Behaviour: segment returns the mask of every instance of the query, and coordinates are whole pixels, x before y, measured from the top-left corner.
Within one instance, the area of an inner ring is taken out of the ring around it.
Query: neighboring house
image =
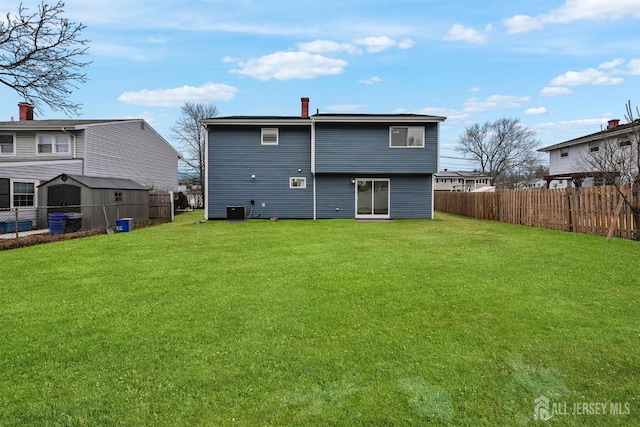
[[[38,201],[36,186],[63,173],[71,175],[130,179],[147,188],[173,190],[177,188],[177,173],[179,153],[147,123],[143,119],[120,120],[66,120],[33,120],[33,105],[19,103],[20,121],[0,121],[0,211],[15,207],[33,207],[47,203]]]
[[[492,180],[490,176],[476,171],[450,171],[447,169],[444,170],[435,174],[435,185],[434,190],[439,191],[472,191],[487,186],[492,186]]]
[[[439,125],[445,117],[408,114],[380,115],[358,114],[308,114],[308,98],[302,98],[302,115],[294,117],[250,117],[244,116],[212,118],[201,121],[206,128],[207,181],[207,196],[205,202],[205,216],[209,219],[238,218],[238,210],[249,218],[349,218],[364,219],[433,218],[433,178],[438,166]]]
[[[591,152],[598,151],[603,141],[617,140],[621,147],[631,144],[631,139],[628,135],[633,125],[632,123],[620,125],[618,119],[609,120],[607,128],[602,131],[542,148],[537,151],[549,153],[549,175],[545,177],[548,188],[557,188],[603,185],[602,174],[597,171],[585,170],[583,159]]]

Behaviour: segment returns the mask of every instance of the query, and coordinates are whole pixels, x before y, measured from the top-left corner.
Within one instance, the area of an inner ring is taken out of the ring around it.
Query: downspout
[[[435,194],[434,190],[435,184],[435,177],[436,173],[440,170],[440,165],[439,167],[440,161],[439,153],[440,139],[440,123],[436,122],[436,127],[436,172],[432,174],[431,197],[432,202],[431,205],[431,219],[434,219],[435,203]]]
[[[203,197],[204,195],[203,205],[204,203],[204,219],[206,220],[208,219],[209,205],[208,207],[209,198],[208,194],[209,184],[209,146],[209,134],[207,125],[203,123],[200,124],[204,127],[205,133],[204,137],[205,139],[205,145],[204,143],[205,151],[204,155],[205,157],[205,176],[203,181],[205,185],[204,192]]]
[[[315,150],[316,140],[315,125],[315,121],[313,117],[311,117],[311,171],[312,175],[313,197],[313,220],[315,221],[317,218],[317,201],[316,178],[316,155]]]

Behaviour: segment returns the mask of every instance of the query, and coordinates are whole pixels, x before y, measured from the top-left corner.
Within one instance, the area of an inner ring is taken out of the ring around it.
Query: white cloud
[[[161,107],[180,106],[188,101],[199,102],[224,101],[232,99],[237,91],[235,87],[223,84],[218,84],[209,82],[199,87],[185,86],[169,89],[146,90],[126,92],[119,96],[118,100],[125,103],[155,107]]]
[[[339,43],[334,41],[326,40],[316,40],[311,42],[299,43],[298,46],[300,50],[312,53],[329,53],[336,52],[345,51],[351,54],[361,54],[362,50],[356,46],[352,44],[346,43]]]
[[[484,34],[474,29],[468,28],[460,24],[454,24],[448,31],[446,35],[444,36],[444,40],[451,41],[465,41],[469,43],[476,44],[487,44],[487,38],[486,34]],[[487,26],[487,30],[489,30],[491,26]]]
[[[354,40],[354,44],[366,46],[367,52],[372,53],[382,52],[383,51],[398,45],[396,41],[388,37],[384,36],[377,37],[367,37]],[[406,40],[405,44],[403,45],[406,46]]]
[[[478,92],[480,91],[480,87],[473,87],[473,88],[469,90],[472,92]]]
[[[565,95],[570,94],[573,92],[571,90],[565,87],[545,87],[541,90],[540,94],[544,96],[550,96]]]
[[[569,71],[553,79],[550,83],[553,86],[568,86],[591,85],[614,85],[622,83],[625,79],[617,77],[611,77],[604,72],[593,68],[580,71]]]
[[[241,59],[232,57],[230,56],[224,56],[221,61],[224,63],[235,63],[241,61]]]
[[[606,70],[613,69],[621,65],[625,62],[623,58],[617,58],[617,59],[607,62],[602,63],[597,67],[602,70]]]
[[[520,107],[524,103],[530,101],[530,97],[522,97],[503,95],[493,95],[483,100],[476,98],[470,98],[465,101],[464,106],[464,112],[478,112],[503,109]]]
[[[640,59],[631,59],[627,65],[629,69],[630,74],[635,75],[640,75]]]
[[[281,80],[304,79],[312,79],[320,76],[342,74],[348,64],[345,60],[328,58],[321,55],[313,54],[306,52],[277,52],[244,62],[244,61],[238,63],[240,68],[231,70],[232,73],[249,76],[264,81],[274,79]]]
[[[360,83],[367,84],[373,84],[382,82],[382,79],[376,76],[370,78],[365,80],[361,80]]]
[[[402,50],[404,50],[412,48],[415,44],[415,43],[413,40],[409,39],[404,39],[398,43],[398,48]]]
[[[637,0],[566,0],[563,5],[546,13],[533,17],[525,15],[517,15],[502,21],[507,28],[510,34],[524,33],[542,29],[549,24],[566,24],[578,21],[617,20],[628,16],[640,17],[640,8]]]
[[[530,108],[526,110],[526,114],[529,115],[545,115],[549,114],[548,110],[544,107],[538,107],[536,108]]]

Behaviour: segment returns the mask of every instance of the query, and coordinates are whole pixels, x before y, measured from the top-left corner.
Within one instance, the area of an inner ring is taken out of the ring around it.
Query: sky
[[[300,97],[310,97],[310,112],[377,114],[414,113],[448,117],[441,126],[440,169],[468,170],[474,167],[455,150],[458,139],[468,125],[505,118],[518,118],[524,126],[535,131],[541,147],[599,131],[611,118],[624,119],[626,102],[640,106],[640,0],[487,0],[358,0],[290,1],[270,0],[66,0],[65,17],[86,26],[82,36],[90,40],[86,71],[89,81],[76,89],[69,99],[82,105],[82,119],[143,118],[180,151],[169,131],[180,116],[180,107],[187,101],[216,104],[220,116],[245,115],[300,115]],[[0,120],[17,119],[19,96],[8,88],[0,87]],[[44,119],[66,118],[65,114],[44,108],[35,118]],[[17,10],[18,1],[0,0],[2,16]],[[23,5],[35,11],[39,2],[23,0]]]

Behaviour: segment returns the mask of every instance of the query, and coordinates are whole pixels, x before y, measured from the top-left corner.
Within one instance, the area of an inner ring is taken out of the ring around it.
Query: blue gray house
[[[244,218],[304,218],[309,219],[342,218],[370,219],[433,218],[433,175],[438,171],[439,125],[445,117],[411,114],[372,115],[368,114],[317,114],[309,116],[308,98],[302,98],[302,115],[293,117],[245,116],[218,117],[202,120],[206,130],[206,184],[205,214],[207,219]]]

